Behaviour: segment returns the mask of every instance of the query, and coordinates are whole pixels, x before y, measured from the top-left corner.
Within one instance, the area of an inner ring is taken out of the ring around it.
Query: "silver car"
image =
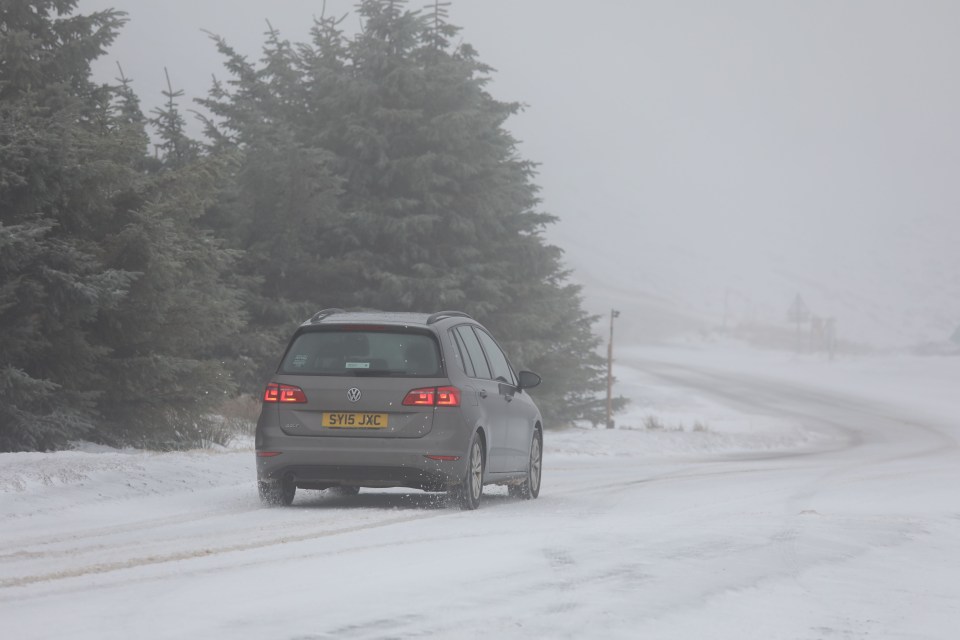
[[[431,314],[368,312],[348,312],[331,308],[317,313],[295,331],[278,369],[267,386],[256,431],[256,456],[259,493],[264,504],[291,504],[297,489],[331,489],[354,495],[362,487],[407,487],[431,491],[445,491],[464,509],[477,509],[485,483],[506,484],[511,495],[528,500],[538,496],[541,482],[543,430],[542,416],[527,391],[542,381],[534,372],[516,371],[487,329],[463,312],[448,311]]]

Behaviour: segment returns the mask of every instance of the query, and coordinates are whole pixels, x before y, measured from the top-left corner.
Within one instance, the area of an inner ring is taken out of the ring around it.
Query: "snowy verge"
[[[621,361],[615,364],[614,371],[617,381],[614,392],[631,400],[625,410],[615,416],[615,429],[593,428],[583,424],[578,428],[546,433],[545,453],[562,456],[600,456],[680,458],[716,455],[803,450],[830,446],[836,441],[835,437],[805,428],[799,420],[749,413],[723,405],[689,389],[676,387],[662,381],[630,363]]]
[[[100,503],[180,494],[247,482],[253,487],[254,465],[252,451],[210,450],[159,453],[98,447],[96,451],[64,451],[48,453],[0,453],[0,517],[12,518],[73,507],[94,505]]]

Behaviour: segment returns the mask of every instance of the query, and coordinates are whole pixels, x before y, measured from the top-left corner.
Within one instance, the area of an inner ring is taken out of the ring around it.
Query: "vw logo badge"
[[[353,387],[347,390],[347,397],[349,401],[355,403],[359,400],[361,396],[361,392],[359,388]]]

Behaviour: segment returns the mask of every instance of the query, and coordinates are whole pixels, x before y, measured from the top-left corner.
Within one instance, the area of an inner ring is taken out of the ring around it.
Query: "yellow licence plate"
[[[322,418],[322,426],[336,428],[387,428],[388,414],[384,413],[360,413],[338,412],[324,412]]]

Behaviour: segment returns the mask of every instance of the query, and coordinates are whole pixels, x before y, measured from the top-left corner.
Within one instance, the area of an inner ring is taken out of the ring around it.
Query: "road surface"
[[[29,500],[31,488],[5,494],[0,545],[0,612],[5,638],[32,638],[415,638],[955,638],[960,624],[960,460],[957,422],[919,419],[892,397],[878,401],[756,376],[638,359],[621,363],[654,380],[727,405],[748,415],[792,421],[819,435],[818,445],[786,450],[663,456],[645,451],[643,433],[620,431],[586,432],[583,455],[571,454],[581,434],[549,432],[541,499],[521,503],[494,488],[476,513],[449,509],[440,496],[402,491],[365,491],[355,498],[300,491],[292,508],[262,509],[256,500],[250,452],[194,457],[134,456],[114,469],[81,472],[58,456],[31,464],[49,464],[58,499]],[[606,446],[601,452],[589,449],[599,438]],[[70,472],[88,480],[71,484]]]

